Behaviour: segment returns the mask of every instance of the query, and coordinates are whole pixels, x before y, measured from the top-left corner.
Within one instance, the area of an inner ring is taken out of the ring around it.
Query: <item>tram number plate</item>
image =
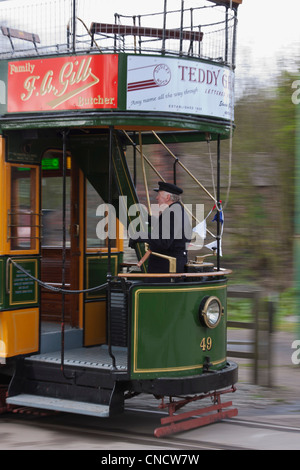
[[[212,338],[210,337],[205,338],[205,337],[201,340],[200,344],[200,348],[204,351],[209,350],[207,351],[211,350],[212,346]]]

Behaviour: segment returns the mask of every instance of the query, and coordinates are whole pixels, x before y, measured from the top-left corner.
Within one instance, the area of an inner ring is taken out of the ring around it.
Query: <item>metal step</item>
[[[65,370],[61,370],[61,363],[30,360],[32,358],[19,358],[16,365],[16,371],[9,385],[7,403],[13,405],[36,408],[103,417],[115,415],[124,412],[124,387],[123,382],[128,379],[127,372],[100,369],[87,366],[81,368],[76,364],[66,366]]]
[[[24,406],[34,408],[44,409],[64,412],[71,413],[87,415],[99,417],[109,417],[109,406],[105,405],[69,400],[34,395],[26,394],[22,394],[13,396],[6,399],[6,402],[11,405]]]

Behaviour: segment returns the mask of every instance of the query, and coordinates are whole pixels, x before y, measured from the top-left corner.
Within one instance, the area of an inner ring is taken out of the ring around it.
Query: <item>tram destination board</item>
[[[33,131],[27,131],[26,138],[25,140],[22,140],[20,133],[16,132],[10,132],[5,135],[6,141],[7,141],[5,158],[7,162],[12,163],[19,163],[24,164],[35,165],[40,164],[40,156],[37,150],[32,143],[37,141],[37,134]]]

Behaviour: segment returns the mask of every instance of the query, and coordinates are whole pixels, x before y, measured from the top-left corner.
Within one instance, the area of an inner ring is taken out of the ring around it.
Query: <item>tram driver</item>
[[[187,260],[187,248],[192,236],[192,229],[189,217],[184,208],[181,202],[182,189],[173,184],[165,182],[158,182],[158,188],[153,190],[157,192],[156,198],[159,208],[159,216],[150,218],[151,222],[148,232],[136,234],[129,241],[129,246],[133,248],[137,242],[144,242],[148,244],[150,254],[148,264],[148,273],[169,273],[170,264],[169,259],[159,256],[162,255],[176,259],[176,273],[184,273]],[[138,264],[139,267],[143,262],[143,257]]]

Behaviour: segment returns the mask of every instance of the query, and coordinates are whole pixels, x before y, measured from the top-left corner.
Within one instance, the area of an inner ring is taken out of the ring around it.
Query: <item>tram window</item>
[[[35,249],[37,245],[38,233],[38,212],[36,192],[36,168],[19,167],[11,166],[11,208],[9,212],[9,237],[12,251],[13,250]]]
[[[108,229],[104,227],[103,238],[99,238],[96,230],[99,223],[103,217],[99,217],[96,213],[97,209],[100,205],[105,204],[104,200],[101,197],[90,183],[86,179],[86,248],[88,249],[103,248],[107,247],[108,242],[105,231]],[[113,239],[111,245],[112,247],[116,247],[116,241],[117,240]]]
[[[62,176],[50,176],[52,177],[43,176],[42,179],[42,246],[46,247],[62,247],[63,243],[63,210],[62,208],[63,192]],[[70,236],[69,232],[70,220],[70,176],[66,176],[66,181],[66,246],[70,247]]]

